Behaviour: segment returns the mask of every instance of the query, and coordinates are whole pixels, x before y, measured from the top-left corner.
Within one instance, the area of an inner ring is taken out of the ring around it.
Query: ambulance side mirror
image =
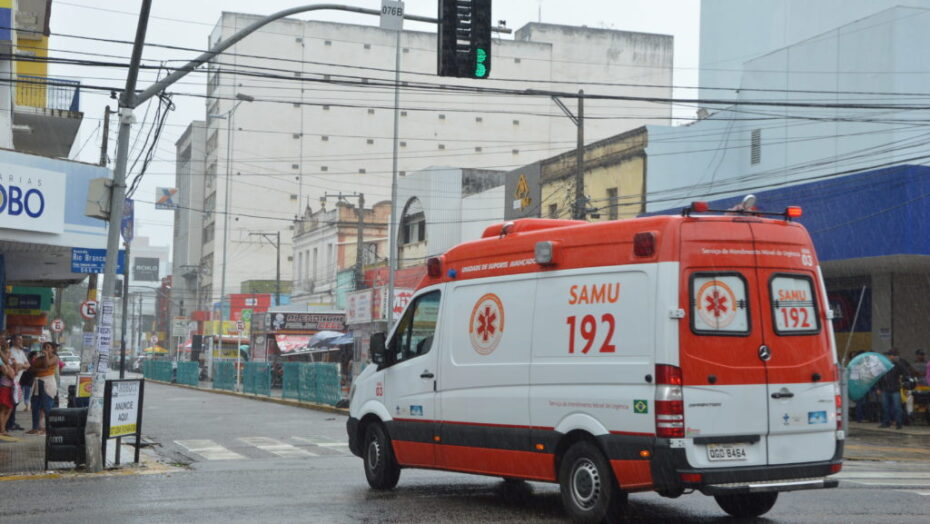
[[[370,348],[369,353],[373,363],[379,365],[379,366],[385,362],[385,345],[386,335],[382,332],[371,334],[370,343]]]

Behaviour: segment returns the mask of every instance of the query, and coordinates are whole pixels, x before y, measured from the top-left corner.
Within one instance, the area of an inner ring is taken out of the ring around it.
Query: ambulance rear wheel
[[[740,518],[753,518],[764,514],[770,510],[774,505],[778,496],[778,492],[765,492],[763,493],[756,493],[732,495],[719,495],[715,496],[715,500],[724,511],[732,516]]]
[[[390,440],[383,426],[379,423],[372,423],[366,429],[364,442],[363,457],[366,479],[372,488],[380,490],[390,490],[397,485],[400,474],[400,468],[396,462]]]
[[[607,460],[595,444],[585,441],[581,441],[572,445],[562,458],[559,474],[561,497],[566,511],[575,523],[592,523],[611,522],[618,518],[626,501],[626,494],[620,490]]]

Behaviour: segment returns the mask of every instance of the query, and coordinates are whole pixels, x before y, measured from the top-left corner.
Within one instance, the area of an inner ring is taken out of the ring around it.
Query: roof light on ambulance
[[[441,277],[442,273],[442,262],[440,257],[432,257],[427,260],[427,273],[429,277],[433,278],[437,278]]]
[[[691,203],[691,211],[696,212],[707,212],[709,209],[709,204],[705,201],[696,201]]]
[[[793,218],[800,218],[802,215],[802,208],[799,206],[788,206],[785,211],[785,215],[789,220]]]

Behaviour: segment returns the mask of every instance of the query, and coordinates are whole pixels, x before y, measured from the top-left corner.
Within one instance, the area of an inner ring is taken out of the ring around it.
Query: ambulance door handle
[[[424,372],[419,376],[422,378],[426,379],[430,379],[434,378],[434,374],[428,371],[429,370],[424,370]]]
[[[790,392],[776,392],[771,394],[772,399],[790,398],[794,398],[794,394]]]

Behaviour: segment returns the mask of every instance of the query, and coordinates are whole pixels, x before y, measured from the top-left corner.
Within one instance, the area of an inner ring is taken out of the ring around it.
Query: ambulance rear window
[[[775,274],[770,280],[771,303],[774,327],[777,334],[784,335],[801,335],[818,333],[820,329],[816,299],[812,279],[806,275],[784,274]]]
[[[696,334],[734,336],[747,336],[750,332],[750,316],[748,306],[746,279],[738,272],[729,272],[727,273],[695,273],[691,278],[691,328]]]

